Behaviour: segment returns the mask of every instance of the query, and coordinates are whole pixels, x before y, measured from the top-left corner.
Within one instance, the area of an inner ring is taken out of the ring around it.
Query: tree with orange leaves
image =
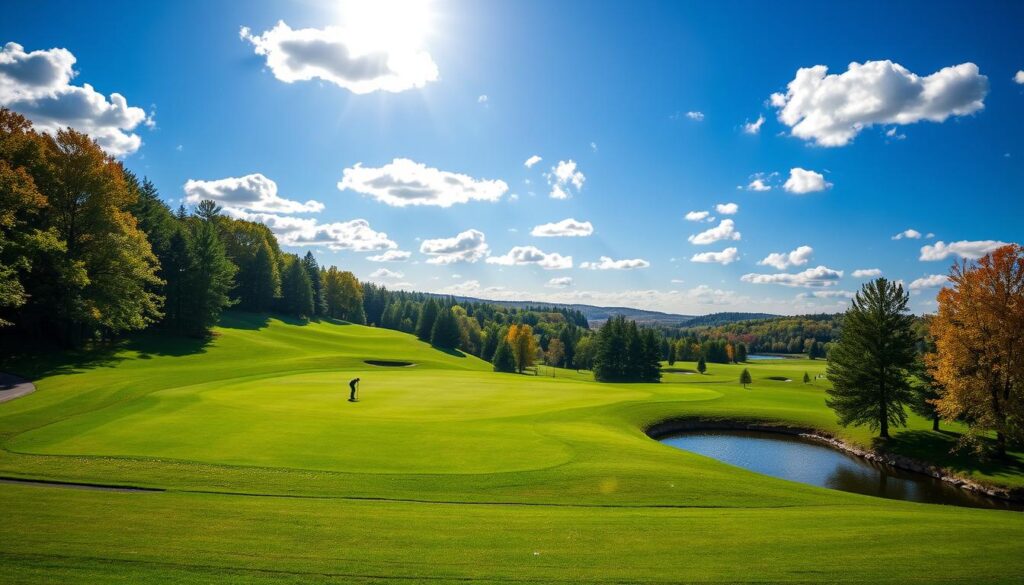
[[[952,287],[942,289],[938,296],[939,309],[930,326],[937,350],[927,358],[928,369],[942,390],[935,404],[944,419],[963,419],[972,430],[965,438],[970,441],[978,439],[978,433],[987,431],[996,433],[996,451],[999,456],[1005,456],[1008,441],[1021,441],[1024,437],[1024,348],[1021,344],[1021,335],[1024,330],[1024,248],[1014,244],[999,248],[974,263],[962,262],[953,266],[949,277]]]
[[[525,324],[513,324],[509,329],[506,338],[512,350],[517,371],[523,373],[525,369],[533,365],[536,359],[538,345],[533,333],[532,326]]]

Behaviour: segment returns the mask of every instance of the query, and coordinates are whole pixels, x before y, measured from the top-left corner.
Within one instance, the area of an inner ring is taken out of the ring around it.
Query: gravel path
[[[29,381],[14,375],[0,372],[0,403],[24,396],[36,390],[34,384]]]

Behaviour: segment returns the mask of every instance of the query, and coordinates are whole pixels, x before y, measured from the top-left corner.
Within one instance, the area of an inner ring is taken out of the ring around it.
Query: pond
[[[762,474],[817,486],[880,497],[927,503],[998,509],[1023,510],[1024,505],[982,495],[960,488],[935,478],[872,462],[796,436],[760,431],[691,431],[658,439],[667,445],[709,457]]]
[[[773,355],[755,354],[751,354],[747,356],[747,360],[782,360],[787,358],[783,356]]]

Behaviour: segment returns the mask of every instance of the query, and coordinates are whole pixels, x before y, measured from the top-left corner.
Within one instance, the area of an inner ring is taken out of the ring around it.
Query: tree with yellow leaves
[[[509,329],[506,339],[511,347],[517,371],[523,373],[525,369],[533,365],[537,356],[538,345],[533,333],[532,327],[525,324],[513,324]]]
[[[952,286],[941,290],[938,296],[939,309],[930,326],[937,350],[926,358],[929,371],[942,390],[935,404],[943,419],[964,419],[971,430],[965,439],[976,440],[981,431],[995,432],[997,455],[1005,456],[1008,441],[1024,440],[1024,349],[1020,342],[1024,324],[1024,247],[1007,244],[973,263],[963,262],[953,266],[949,278]]]

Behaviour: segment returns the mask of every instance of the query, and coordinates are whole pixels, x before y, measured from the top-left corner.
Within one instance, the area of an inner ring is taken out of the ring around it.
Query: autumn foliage
[[[999,454],[1005,454],[1007,442],[1024,440],[1024,297],[1024,247],[1007,244],[974,263],[962,262],[952,268],[949,278],[952,286],[944,289],[938,295],[939,312],[930,324],[937,351],[927,357],[929,373],[943,390],[934,402],[942,418],[965,420],[972,430],[967,439],[976,439],[981,431],[996,433],[996,447]]]

